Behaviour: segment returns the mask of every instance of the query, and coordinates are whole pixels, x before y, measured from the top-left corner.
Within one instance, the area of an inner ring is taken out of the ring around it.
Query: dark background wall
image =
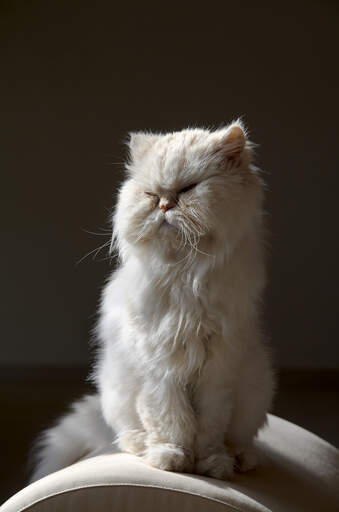
[[[286,367],[339,367],[337,306],[338,302],[338,255],[337,204],[339,184],[338,170],[338,4],[334,2],[286,2],[265,4],[225,2],[218,4],[160,3],[153,7],[142,3],[118,8],[114,2],[1,2],[1,133],[2,279],[1,364],[86,364],[89,360],[88,340],[102,284],[111,267],[108,261],[99,261],[108,254],[103,250],[94,263],[90,256],[77,266],[76,262],[109,238],[86,233],[108,227],[107,220],[121,174],[126,132],[139,129],[172,130],[191,125],[220,125],[242,114],[258,147],[258,162],[268,173],[267,206],[272,248],[266,314],[277,364]]]

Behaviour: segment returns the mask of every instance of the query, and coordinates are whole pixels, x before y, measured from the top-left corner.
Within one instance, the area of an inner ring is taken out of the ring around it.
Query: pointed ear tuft
[[[159,136],[151,133],[137,132],[132,132],[129,134],[128,147],[129,147],[131,160],[135,160],[141,157],[150,147],[153,144],[159,139]]]
[[[243,129],[239,125],[235,125],[230,127],[230,131],[226,134],[224,141],[227,147],[227,152],[229,156],[236,156],[240,155],[244,148],[245,147],[246,139]]]
[[[234,123],[227,128],[218,141],[216,151],[223,153],[226,158],[231,158],[235,159],[240,156],[245,147],[246,141],[246,137],[245,132],[242,126],[238,123]]]

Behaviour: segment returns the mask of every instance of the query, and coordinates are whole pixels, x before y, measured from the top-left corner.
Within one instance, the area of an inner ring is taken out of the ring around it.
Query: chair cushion
[[[146,511],[177,512],[259,511],[334,512],[339,510],[339,453],[337,449],[313,434],[283,419],[270,415],[267,426],[262,430],[256,442],[259,458],[259,467],[245,474],[237,474],[231,482],[196,475],[166,472],[147,466],[140,458],[125,454],[113,454],[110,447],[99,454],[94,454],[62,470],[47,476],[23,489],[7,501],[1,508],[1,512],[12,512],[27,511],[34,512],[107,511],[142,512]]]

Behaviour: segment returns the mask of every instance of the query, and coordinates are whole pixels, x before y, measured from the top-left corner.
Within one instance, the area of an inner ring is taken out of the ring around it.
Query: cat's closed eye
[[[198,185],[198,183],[194,183],[184,187],[178,191],[178,194],[186,193],[194,188]],[[159,195],[149,191],[145,191],[145,194],[148,196],[156,199],[159,200]]]
[[[196,187],[198,184],[199,183],[194,183],[192,184],[187,186],[179,190],[179,194],[188,192],[189,191]]]
[[[146,192],[144,193],[150,197],[153,197],[159,199],[159,196],[156,194],[148,191],[144,191]]]

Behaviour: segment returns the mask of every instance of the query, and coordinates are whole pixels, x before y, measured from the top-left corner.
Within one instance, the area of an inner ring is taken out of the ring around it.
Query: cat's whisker
[[[210,257],[215,258],[215,255],[207,253],[196,248],[196,251],[200,254]]]
[[[189,259],[190,255],[191,255],[191,251],[186,255],[182,258],[182,259],[175,263],[174,262],[174,266],[178,265],[187,259]],[[185,265],[183,268],[184,271],[185,267]]]
[[[88,234],[96,236],[107,236],[111,235],[111,230],[103,231],[105,232],[100,233],[89,231],[85,229],[81,230]]]
[[[93,254],[94,254],[94,257],[92,259],[94,260],[100,251],[111,244],[111,240],[109,240],[97,248],[94,249],[89,252],[76,262],[76,265],[78,265],[88,257]]]
[[[113,259],[112,257],[109,256],[105,257],[95,260],[100,263],[102,262],[109,261],[107,262],[112,263]]]
[[[192,245],[193,248],[195,252],[209,257],[215,257],[214,255],[203,251],[197,247],[198,244],[200,240],[200,238],[196,239],[198,237],[194,237],[194,239]]]
[[[183,244],[182,248],[184,249],[187,245],[187,238],[185,230],[181,230],[182,236],[182,240]]]
[[[140,242],[144,237],[145,239],[145,231],[146,231],[143,225],[140,229],[140,232],[137,238],[136,239],[136,243]]]

